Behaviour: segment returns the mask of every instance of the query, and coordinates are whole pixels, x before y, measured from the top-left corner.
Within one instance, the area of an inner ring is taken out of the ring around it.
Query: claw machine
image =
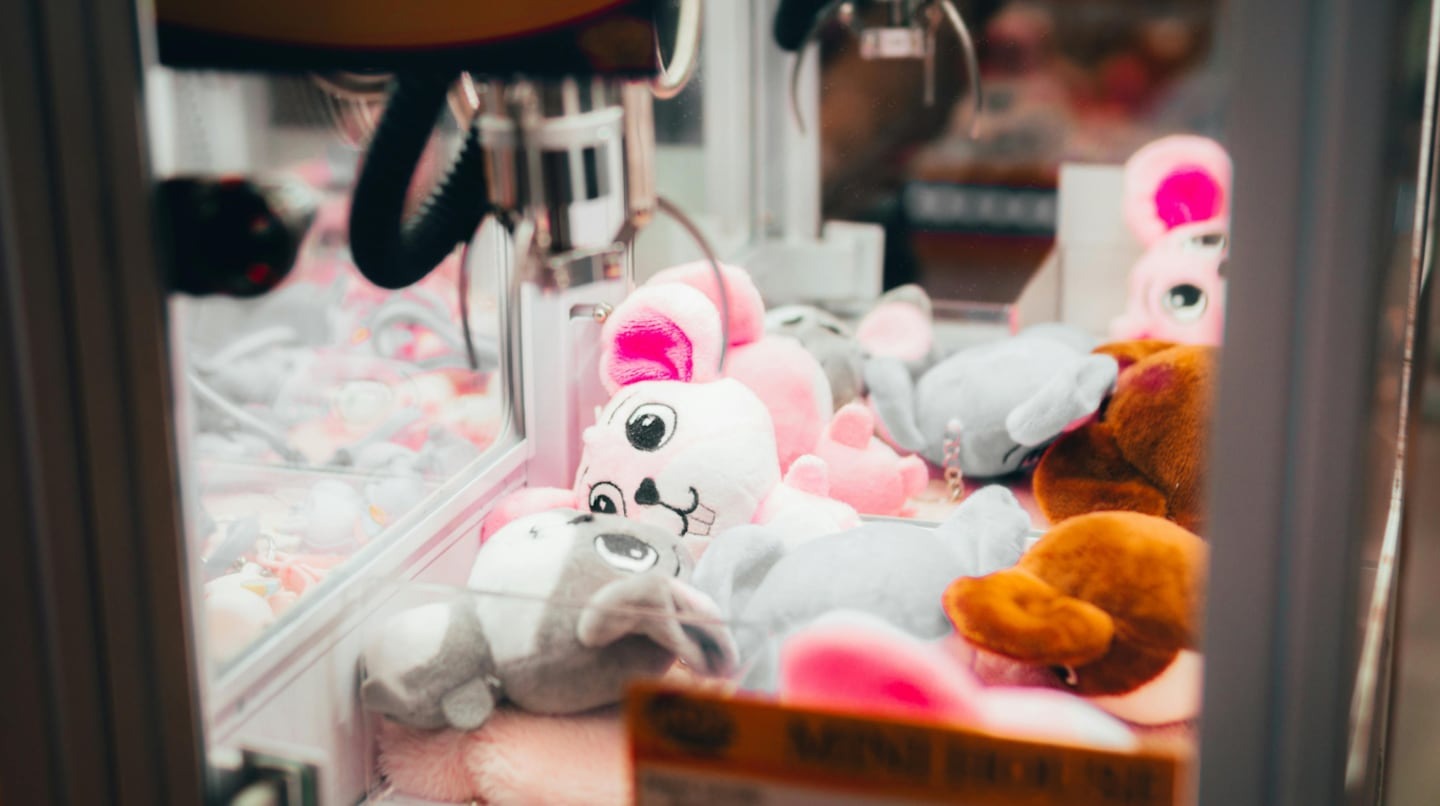
[[[1438,23],[1432,3],[974,0],[545,0],[528,4],[335,2],[21,1],[0,7],[0,237],[5,507],[17,520],[3,550],[5,715],[0,800],[17,803],[1383,803],[1397,578],[1406,554],[1406,450],[1432,258]]]

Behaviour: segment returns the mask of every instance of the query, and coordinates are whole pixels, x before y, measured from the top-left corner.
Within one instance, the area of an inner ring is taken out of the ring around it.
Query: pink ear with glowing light
[[[1137,151],[1125,165],[1124,214],[1128,225],[1140,241],[1147,246],[1156,242],[1172,229],[1182,225],[1216,220],[1228,225],[1233,168],[1229,156],[1219,144],[1207,138],[1190,135],[1177,135],[1156,140]]]
[[[686,285],[672,284],[639,288],[611,312],[602,331],[603,350],[600,363],[601,379],[611,395],[624,386],[644,381],[663,380],[686,382],[704,382],[716,378],[720,349],[720,325],[718,311],[704,294]]]

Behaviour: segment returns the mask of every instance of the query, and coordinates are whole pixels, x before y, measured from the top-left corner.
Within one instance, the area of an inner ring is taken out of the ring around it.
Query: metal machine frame
[[[0,796],[10,803],[198,803],[204,790],[205,748],[182,543],[165,307],[156,267],[140,99],[143,29],[133,4],[64,0],[17,0],[0,5],[0,266],[3,270],[0,369],[12,381],[0,399],[0,499],[17,518],[12,539],[0,541],[0,590],[8,607],[0,636],[13,657],[0,671],[7,726],[0,750]],[[1231,278],[1229,343],[1223,367],[1212,458],[1214,551],[1205,646],[1209,658],[1199,788],[1203,804],[1319,804],[1341,802],[1357,636],[1350,626],[1360,610],[1363,496],[1343,494],[1367,486],[1365,454],[1376,404],[1375,329],[1383,273],[1375,271],[1379,219],[1354,214],[1384,209],[1382,136],[1394,3],[1238,0],[1231,8],[1227,137],[1238,169],[1232,265],[1265,267]],[[1411,268],[1410,287],[1418,296],[1429,259],[1430,193],[1426,172],[1423,243]],[[531,462],[527,452],[502,483],[518,483]],[[1379,796],[1378,786],[1359,793],[1363,802]]]

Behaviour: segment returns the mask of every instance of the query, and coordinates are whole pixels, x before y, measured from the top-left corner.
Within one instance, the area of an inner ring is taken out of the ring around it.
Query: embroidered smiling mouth
[[[680,508],[667,503],[660,498],[658,490],[652,480],[645,479],[635,493],[634,499],[637,504],[645,506],[656,505],[666,508],[680,517],[681,525],[680,535],[694,534],[698,536],[708,536],[714,521],[715,511],[700,504],[698,493],[694,487],[687,488],[693,500],[688,508]]]

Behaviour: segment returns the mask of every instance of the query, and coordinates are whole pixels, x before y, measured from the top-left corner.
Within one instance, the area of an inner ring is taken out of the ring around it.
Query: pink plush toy
[[[682,536],[693,537],[697,553],[712,535],[748,522],[773,525],[792,540],[801,540],[859,525],[853,508],[827,497],[828,483],[826,465],[815,456],[799,457],[782,479],[771,416],[757,395],[737,380],[717,377],[721,325],[716,307],[699,291],[683,285],[664,284],[640,288],[612,312],[603,329],[602,378],[616,393],[583,435],[584,449],[573,490],[526,489],[499,502],[484,524],[482,538],[518,515],[560,506],[620,515],[657,524]]]
[[[832,416],[833,392],[824,369],[812,353],[792,337],[766,333],[765,308],[759,293],[745,269],[721,265],[726,297],[722,300],[710,263],[698,262],[670,268],[655,275],[646,287],[683,283],[703,292],[718,310],[729,310],[729,348],[724,374],[744,384],[763,401],[774,423],[781,469],[796,473],[796,485],[814,491],[827,486],[818,482],[801,483],[802,478],[814,478],[815,470],[796,466],[797,459],[811,453],[823,459],[828,469],[828,495],[865,514],[894,515],[903,513],[907,499],[925,489],[929,475],[922,460],[901,458],[875,436],[875,422],[869,412],[854,409]],[[872,342],[890,347],[891,353],[908,361],[922,361],[932,349],[928,299],[916,301],[907,297],[882,301],[861,326]]]
[[[787,470],[800,457],[814,452],[833,410],[831,389],[823,368],[810,352],[794,340],[765,333],[765,308],[759,292],[746,270],[722,264],[725,293],[723,301],[710,263],[703,261],[668,268],[648,280],[647,287],[678,283],[688,285],[702,292],[718,311],[728,311],[729,346],[724,375],[748,386],[765,405],[774,423],[781,468]],[[683,320],[679,324],[688,330],[690,322]]]
[[[1192,344],[1220,344],[1223,330],[1225,285],[1220,270],[1226,256],[1233,165],[1223,148],[1209,138],[1181,134],[1158,140],[1137,151],[1125,165],[1125,217],[1132,231],[1148,250],[1132,269],[1127,310],[1111,324],[1111,336],[1117,340],[1153,339]]]
[[[496,804],[544,804],[558,806],[619,806],[632,803],[630,766],[623,721],[616,707],[573,715],[544,717],[502,705],[480,730],[463,732],[453,730],[425,731],[383,721],[378,727],[379,766],[387,781],[405,795],[448,802]]]
[[[1124,724],[1072,694],[1045,689],[982,686],[964,663],[938,644],[922,641],[867,613],[838,610],[787,638],[781,650],[779,695],[783,701],[797,705],[874,715],[931,720],[966,726],[1004,736],[1039,741],[1132,752],[1137,747],[1136,737]]]
[[[848,504],[862,514],[888,516],[913,514],[907,502],[924,491],[929,481],[929,470],[924,460],[917,456],[900,457],[877,437],[874,416],[864,403],[849,403],[836,413],[815,451],[816,455],[825,462],[829,472],[829,496]]]

